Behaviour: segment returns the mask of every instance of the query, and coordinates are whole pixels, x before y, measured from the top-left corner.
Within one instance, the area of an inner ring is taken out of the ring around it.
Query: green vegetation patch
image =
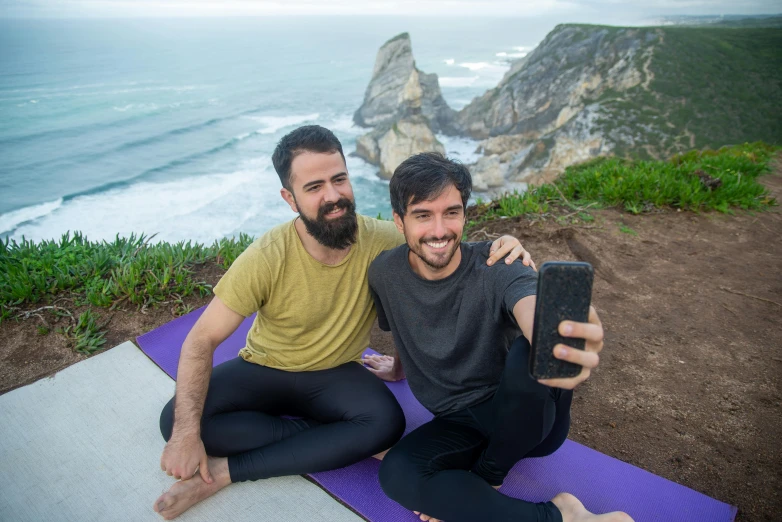
[[[660,35],[659,41],[655,39],[653,56],[648,68],[653,76],[647,91],[642,84],[622,92],[606,91],[592,102],[601,102],[603,111],[598,123],[601,132],[616,142],[614,152],[619,156],[646,159],[662,158],[691,149],[712,148],[753,141],[782,144],[782,120],[779,116],[782,96],[782,28],[699,27],[670,27],[642,29],[641,36],[651,32]],[[644,60],[639,53],[634,66],[645,75]],[[639,143],[650,144],[651,148],[638,147]]]
[[[113,242],[92,242],[78,232],[64,234],[60,240],[35,242],[24,239],[20,242],[10,240],[0,241],[0,322],[20,315],[20,310],[42,301],[48,303],[56,296],[70,292],[74,297],[74,306],[110,308],[124,301],[142,308],[172,300],[181,305],[180,313],[188,312],[181,299],[196,292],[203,296],[211,292],[210,286],[193,278],[193,268],[210,261],[227,268],[254,238],[242,233],[239,238],[224,239],[208,247],[201,244],[188,242],[150,244],[150,237],[132,235],[128,238],[117,237]],[[70,317],[72,325],[64,333],[76,340],[77,349],[82,348],[77,341],[84,338],[94,338],[98,329],[94,317],[82,314],[79,318]],[[85,352],[96,347],[99,340],[86,342]],[[49,308],[57,313],[66,309],[54,306]]]
[[[757,177],[769,171],[769,161],[778,148],[761,143],[753,143],[717,150],[694,151],[673,157],[670,161],[633,161],[616,158],[600,158],[569,168],[553,183],[532,188],[522,194],[516,192],[506,195],[487,205],[482,220],[503,216],[508,217],[532,214],[545,214],[555,207],[571,208],[581,216],[586,208],[618,207],[635,214],[663,208],[673,208],[695,211],[713,210],[728,213],[737,208],[747,210],[762,210],[777,203],[766,188],[757,182]]]

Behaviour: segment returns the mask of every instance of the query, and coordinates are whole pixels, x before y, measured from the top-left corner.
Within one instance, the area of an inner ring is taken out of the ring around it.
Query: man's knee
[[[368,441],[372,447],[371,451],[375,453],[389,448],[398,442],[401,438],[405,429],[406,423],[403,411],[394,397],[389,393],[389,397],[383,397],[371,411],[353,420],[367,425]]]
[[[170,440],[172,434],[174,419],[173,420],[174,412],[174,399],[172,398],[164,407],[161,413],[159,423],[162,436],[166,441]]]
[[[402,451],[398,448],[392,448],[386,455],[381,464],[379,472],[379,481],[382,489],[389,498],[404,506],[416,506],[420,505],[419,498],[422,494],[421,482],[424,477],[424,472],[408,452]]]

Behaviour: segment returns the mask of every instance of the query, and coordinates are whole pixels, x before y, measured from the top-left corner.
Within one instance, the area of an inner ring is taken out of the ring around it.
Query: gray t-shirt
[[[462,260],[456,271],[445,279],[433,281],[424,279],[413,272],[408,260],[409,247],[405,244],[380,254],[369,267],[369,282],[377,309],[380,328],[392,332],[399,355],[412,392],[423,405],[436,415],[452,412],[480,403],[493,395],[499,384],[510,344],[521,333],[512,314],[513,306],[523,298],[536,293],[537,275],[533,269],[517,261],[509,265],[501,261],[490,267],[486,265],[491,243],[461,243]]]

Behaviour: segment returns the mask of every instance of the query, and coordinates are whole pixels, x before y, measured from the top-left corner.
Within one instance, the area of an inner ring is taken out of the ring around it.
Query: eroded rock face
[[[373,127],[391,124],[395,121],[420,113],[426,118],[431,128],[436,132],[455,132],[454,122],[456,113],[447,104],[441,95],[437,74],[426,74],[416,68],[409,33],[402,33],[385,43],[378,52],[372,77],[366,91],[363,103],[354,115],[354,121],[358,126]]]
[[[536,133],[541,137],[563,126],[590,102],[596,100],[609,91],[621,92],[639,85],[643,78],[642,69],[651,57],[651,53],[659,36],[651,29],[559,26],[545,38],[543,42],[519,64],[514,64],[498,86],[476,99],[459,112],[458,119],[463,131],[476,138],[484,138],[505,134]]]
[[[423,116],[419,115],[399,120],[387,127],[378,128],[358,139],[356,154],[371,163],[379,165],[381,178],[390,179],[397,166],[412,155],[424,152],[438,152],[445,154],[444,146],[438,141],[427,124],[427,120]]]
[[[481,145],[483,153],[492,161],[475,165],[476,172],[495,180],[496,167],[486,169],[487,165],[501,164],[507,186],[515,182],[541,183],[553,180],[568,166],[612,151],[615,142],[633,143],[633,134],[621,131],[621,125],[606,135],[597,123],[611,118],[611,96],[621,97],[622,92],[636,88],[648,88],[651,73],[648,68],[654,48],[662,36],[655,29],[557,26],[533,52],[513,65],[498,86],[473,101],[457,115],[462,134],[484,139]]]
[[[470,171],[472,176],[473,190],[477,192],[488,192],[491,188],[495,188],[504,186],[506,182],[506,177],[509,166],[507,162],[502,162],[499,155],[491,155],[479,159],[475,164],[470,167]]]

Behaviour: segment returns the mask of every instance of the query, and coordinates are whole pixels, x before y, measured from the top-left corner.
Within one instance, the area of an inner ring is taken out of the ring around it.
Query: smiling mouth
[[[437,250],[445,248],[451,240],[449,239],[445,239],[447,240],[433,241],[425,241],[424,244],[433,249]]]
[[[325,214],[325,216],[335,217],[344,214],[346,211],[346,209],[339,207],[335,207],[335,208]]]

